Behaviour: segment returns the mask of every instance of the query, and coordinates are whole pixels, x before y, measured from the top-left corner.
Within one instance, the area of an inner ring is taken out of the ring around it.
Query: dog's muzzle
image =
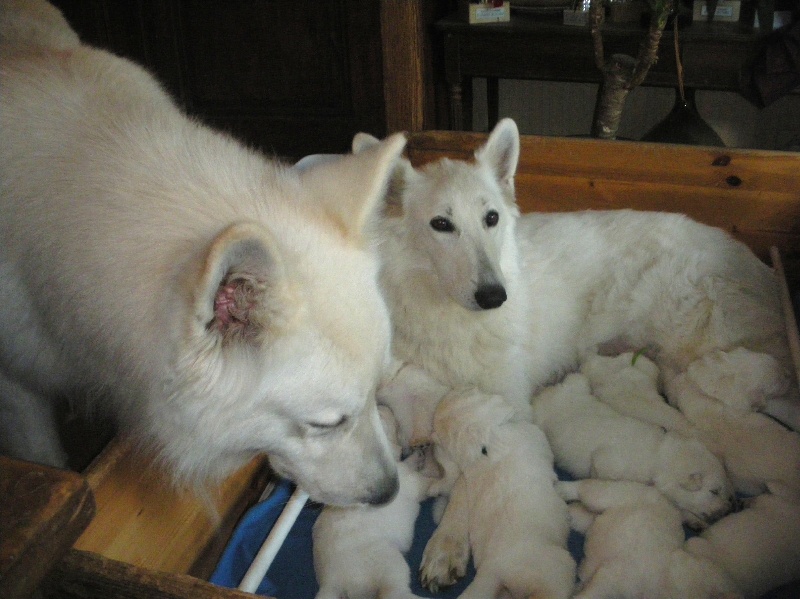
[[[474,297],[476,302],[480,308],[485,310],[498,308],[506,301],[507,297],[506,290],[502,285],[496,284],[482,286],[475,292]]]

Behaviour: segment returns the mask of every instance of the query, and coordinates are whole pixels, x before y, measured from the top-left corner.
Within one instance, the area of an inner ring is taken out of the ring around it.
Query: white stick
[[[254,593],[265,576],[270,566],[306,502],[308,498],[308,494],[298,488],[294,492],[287,503],[243,578],[238,589],[245,592]]]

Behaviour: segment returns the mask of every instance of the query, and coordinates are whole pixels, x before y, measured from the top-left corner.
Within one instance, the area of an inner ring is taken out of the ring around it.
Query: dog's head
[[[453,391],[444,396],[438,405],[434,415],[433,433],[432,438],[437,451],[437,459],[442,451],[462,472],[477,460],[495,457],[499,449],[497,445],[500,437],[498,429],[501,425],[519,418],[513,406],[501,396],[487,394],[474,389],[466,391]]]
[[[383,503],[393,498],[398,486],[396,465],[379,419],[375,399],[376,388],[389,356],[390,326],[388,311],[378,288],[379,261],[369,233],[395,162],[404,145],[403,136],[394,136],[367,152],[299,170],[278,168],[265,193],[283,195],[279,201],[264,200],[264,214],[257,220],[233,224],[219,233],[181,269],[179,303],[189,306],[175,330],[182,330],[168,405],[150,405],[149,428],[156,431],[164,456],[180,477],[191,479],[224,474],[256,454],[267,453],[276,472],[297,482],[313,499],[332,504]]]
[[[514,178],[519,156],[519,133],[513,120],[504,118],[493,130],[485,144],[476,151],[474,163],[444,159],[415,170],[405,158],[398,161],[387,198],[388,213],[404,220],[408,245],[419,259],[419,268],[428,267],[445,294],[469,311],[499,308],[507,298],[505,269],[515,266],[517,258],[514,237],[515,221],[519,214],[515,201]],[[370,136],[360,133],[353,140],[353,152],[359,152],[379,141]]]
[[[660,448],[654,479],[655,486],[679,508],[689,526],[698,529],[704,528],[732,510],[734,506],[733,488],[728,478],[723,465],[699,440],[682,437],[674,433],[667,433]]]

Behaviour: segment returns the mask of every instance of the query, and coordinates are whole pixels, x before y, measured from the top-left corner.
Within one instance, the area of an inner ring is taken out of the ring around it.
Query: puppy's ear
[[[390,177],[406,142],[404,134],[395,134],[357,154],[349,154],[335,161],[322,163],[300,173],[301,182],[311,194],[317,198],[330,217],[339,227],[345,235],[354,239],[361,239],[385,196]]]
[[[680,483],[681,488],[687,491],[691,492],[695,492],[699,491],[702,487],[704,478],[702,473],[696,472],[689,475],[689,477]]]
[[[514,178],[518,163],[520,151],[520,144],[518,128],[513,120],[509,118],[505,118],[496,125],[485,144],[475,152],[476,159],[489,167],[502,187],[513,192],[514,184]]]
[[[192,329],[196,334],[216,337],[224,344],[241,343],[255,345],[268,333],[284,328],[298,309],[298,301],[292,297],[284,266],[272,236],[266,228],[254,223],[239,223],[230,226],[219,234],[207,248],[192,290]]]

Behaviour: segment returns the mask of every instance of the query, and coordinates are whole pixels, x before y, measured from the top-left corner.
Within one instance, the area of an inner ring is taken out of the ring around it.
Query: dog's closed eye
[[[317,421],[308,421],[306,424],[310,429],[321,432],[332,430],[342,426],[348,422],[348,415],[342,415],[334,420],[329,422]]]

